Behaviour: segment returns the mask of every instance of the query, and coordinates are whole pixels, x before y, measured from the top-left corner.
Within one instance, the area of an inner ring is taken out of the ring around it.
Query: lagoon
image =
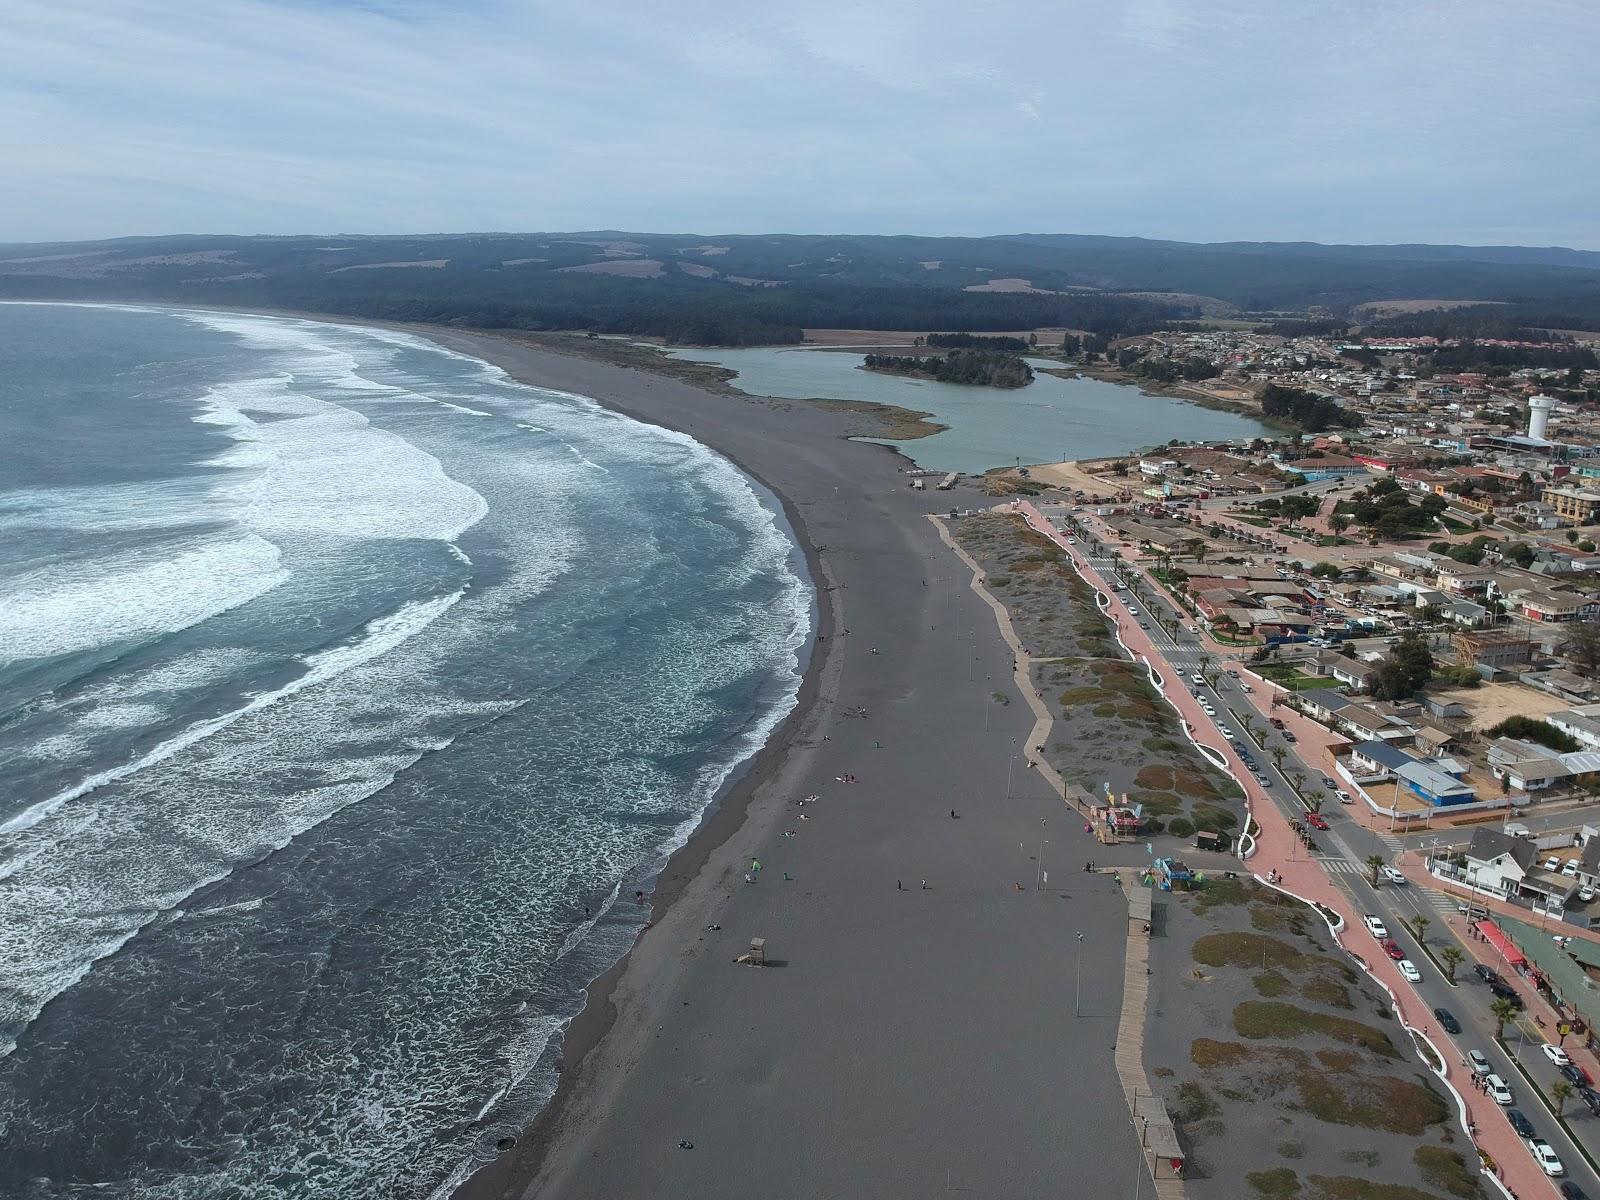
[[[1210,409],[1173,397],[1147,395],[1136,387],[1086,378],[1068,379],[1040,372],[1030,386],[1012,390],[939,383],[860,370],[864,354],[820,349],[766,347],[747,349],[680,349],[670,352],[683,359],[722,365],[739,373],[730,385],[748,394],[792,399],[827,398],[888,404],[930,413],[931,419],[950,427],[936,435],[910,440],[872,439],[898,448],[926,469],[977,474],[995,467],[1116,455],[1178,439],[1182,441],[1242,439],[1273,435],[1263,423],[1229,412]],[[1029,359],[1032,366],[1060,366],[1052,360]]]

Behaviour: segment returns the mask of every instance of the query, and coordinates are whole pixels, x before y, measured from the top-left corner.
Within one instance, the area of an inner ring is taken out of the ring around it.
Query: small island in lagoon
[[[976,385],[1005,388],[1020,388],[1034,381],[1034,371],[1024,360],[1015,354],[998,351],[964,349],[951,351],[943,355],[911,356],[867,354],[861,366],[865,370],[930,379],[938,382]]]

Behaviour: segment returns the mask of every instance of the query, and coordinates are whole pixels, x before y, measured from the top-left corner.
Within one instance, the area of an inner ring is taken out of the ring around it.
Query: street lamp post
[[[1042,869],[1043,849],[1048,844],[1043,835],[1046,825],[1046,818],[1041,817],[1041,831],[1039,851],[1036,861],[1036,890],[1041,890],[1043,874]]]
[[[1015,740],[1013,740],[1008,760],[1007,787],[1006,796],[1008,799],[1012,797],[1013,775],[1013,770],[1016,757],[1016,753]]]
[[[1084,933],[1079,930],[1076,934],[1076,973],[1074,1011],[1076,1017],[1081,1016],[1081,978],[1082,950],[1084,939]]]

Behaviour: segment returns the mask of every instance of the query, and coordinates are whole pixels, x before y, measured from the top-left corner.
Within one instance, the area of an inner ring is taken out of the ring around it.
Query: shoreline
[[[696,437],[750,478],[776,502],[805,565],[815,619],[793,707],[759,749],[741,762],[702,812],[700,822],[683,845],[670,854],[653,877],[649,918],[625,953],[585,988],[585,1004],[560,1033],[559,1081],[554,1092],[505,1154],[477,1168],[449,1194],[453,1200],[485,1200],[510,1194],[517,1178],[535,1178],[548,1151],[550,1135],[582,1080],[582,1065],[617,1022],[614,992],[643,940],[663,919],[720,848],[745,824],[756,792],[773,777],[814,711],[821,688],[821,678],[837,648],[837,596],[818,550],[794,501],[749,465]],[[431,327],[389,325],[498,366],[518,382],[541,388],[549,385],[495,357],[494,342],[516,343],[524,340],[487,331],[462,332]],[[688,434],[687,429],[635,412],[612,398],[582,393],[598,405],[636,420]],[[886,452],[905,459],[893,447],[882,446]]]

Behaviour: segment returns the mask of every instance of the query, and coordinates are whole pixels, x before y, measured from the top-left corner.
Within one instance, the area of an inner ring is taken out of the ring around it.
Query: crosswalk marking
[[[1365,868],[1347,859],[1322,856],[1316,859],[1326,870],[1337,873],[1354,874],[1362,874]]]
[[[1398,853],[1404,849],[1404,843],[1398,838],[1390,834],[1380,831],[1375,831],[1375,835],[1391,852]]]

